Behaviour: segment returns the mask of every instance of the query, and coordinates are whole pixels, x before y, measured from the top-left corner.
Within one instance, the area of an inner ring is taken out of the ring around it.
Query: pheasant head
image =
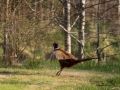
[[[59,49],[59,45],[58,44],[54,42],[53,44],[54,50],[55,50]]]

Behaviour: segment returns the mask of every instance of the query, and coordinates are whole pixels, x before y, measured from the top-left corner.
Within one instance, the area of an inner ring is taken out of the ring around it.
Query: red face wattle
[[[54,41],[53,46],[55,47],[57,45]]]
[[[59,49],[59,48],[58,44],[54,42],[53,44],[54,48],[55,49]]]

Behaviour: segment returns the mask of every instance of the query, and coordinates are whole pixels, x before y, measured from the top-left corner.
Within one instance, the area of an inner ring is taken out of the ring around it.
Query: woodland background
[[[88,57],[97,57],[99,58],[98,62],[101,60],[105,62],[112,61],[114,60],[119,61],[120,53],[120,36],[120,32],[119,27],[120,29],[120,23],[119,25],[120,20],[119,16],[120,10],[119,5],[120,1],[118,0],[1,0],[0,3],[0,56],[2,64],[3,62],[8,65],[19,63],[24,63],[24,61],[29,60],[35,61],[36,60],[45,60],[45,57],[47,57],[49,53],[53,51],[53,47],[51,43],[56,42],[59,44],[60,48],[69,52],[79,58]]]

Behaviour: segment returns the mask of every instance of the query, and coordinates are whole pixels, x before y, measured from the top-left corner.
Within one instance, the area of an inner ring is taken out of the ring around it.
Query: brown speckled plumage
[[[61,69],[56,73],[56,75],[60,75],[61,71],[62,73],[63,68],[68,67],[72,67],[72,66],[77,64],[81,62],[88,61],[89,60],[96,59],[98,58],[87,58],[79,60],[77,60],[77,58],[71,54],[67,52],[60,49],[57,43],[53,43],[54,49],[54,50],[51,55],[51,60],[58,60],[60,64]]]

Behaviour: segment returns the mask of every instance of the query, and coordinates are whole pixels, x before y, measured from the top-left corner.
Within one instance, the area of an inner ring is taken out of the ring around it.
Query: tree
[[[92,11],[96,13],[93,17],[95,17],[95,22],[97,27],[95,28],[97,28],[96,31],[96,38],[97,36],[96,40],[97,38],[96,46],[97,50],[96,48],[96,54],[98,58],[98,64],[100,63],[101,59],[101,58],[105,56],[105,58],[107,53],[108,55],[108,50],[106,54],[105,52],[109,47],[113,47],[110,45],[114,45],[112,44],[109,45],[108,42],[110,43],[112,42],[110,41],[114,39],[112,38],[110,37],[115,34],[112,29],[115,24],[116,20],[116,19],[115,15],[117,16],[117,14],[115,14],[115,12],[117,4],[118,5],[116,0],[113,1],[109,0],[98,0],[92,5],[88,7],[94,7],[92,8],[96,11]],[[108,29],[108,25],[110,25],[109,27]],[[107,25],[107,29],[106,27]],[[106,42],[107,40],[107,44]],[[110,39],[111,38],[111,40]]]
[[[79,7],[78,11],[79,9],[79,22],[78,26],[79,24],[78,33],[78,41],[79,39],[80,43],[78,43],[78,51],[79,59],[82,59],[84,56],[84,46],[85,38],[84,33],[85,35],[84,31],[85,27],[85,9],[84,11],[85,5],[85,0],[80,0],[79,5],[80,3]]]
[[[9,57],[8,55],[9,53],[8,54],[9,46],[9,42],[8,31],[8,27],[7,22],[8,24],[8,19],[9,11],[8,13],[9,7],[8,8],[9,4],[9,0],[5,1],[7,2],[3,2],[6,4],[6,9],[5,7],[6,13],[4,13],[4,15],[5,17],[3,18],[6,18],[4,22],[5,22],[4,31],[4,42],[3,49],[4,47],[3,54],[3,60],[7,63],[9,61],[7,61]]]
[[[71,8],[70,4],[70,0],[64,0],[63,4],[64,10],[64,27],[68,32],[65,31],[64,34],[65,32],[65,50],[69,52],[70,54],[71,52],[71,36],[70,35],[71,31],[70,18],[70,6]]]
[[[99,3],[101,3],[101,0],[99,0],[98,5],[98,9],[97,18],[98,18],[97,25],[97,53],[96,51],[98,59],[98,64],[99,64],[101,59],[100,52],[100,47],[99,49],[100,43],[100,4]]]
[[[17,42],[18,39],[17,36],[18,38],[17,33],[18,32],[17,28],[15,16],[16,6],[18,5],[17,1],[13,0],[14,1],[8,0],[6,1],[4,1],[4,7],[3,5],[4,9],[4,12],[5,10],[4,15],[4,23],[3,21],[4,25],[4,32],[3,34],[4,38],[3,43],[4,41],[3,48],[3,59],[7,65],[11,65],[12,63],[16,61],[18,46],[17,47],[18,42],[17,44],[18,40]]]
[[[23,60],[22,56],[23,54],[26,57],[28,54],[30,57],[30,59],[38,59],[37,57],[41,58],[40,54],[41,52],[44,56],[47,52],[52,50],[47,48],[49,44],[52,48],[51,43],[55,41],[57,41],[61,44],[65,43],[65,50],[71,53],[71,38],[75,39],[72,39],[72,46],[74,46],[73,50],[75,55],[80,58],[93,55],[94,52],[97,47],[97,53],[94,54],[97,55],[103,53],[107,50],[106,48],[112,47],[111,43],[115,43],[116,40],[112,38],[116,32],[116,28],[115,27],[113,31],[107,28],[111,28],[115,21],[115,17],[117,12],[117,9],[119,13],[119,9],[116,5],[117,0],[101,0],[102,2],[98,2],[99,0],[67,0],[14,0],[4,0],[0,1],[0,14],[1,12],[0,18],[1,22],[0,29],[2,33],[0,36],[5,38],[0,38],[0,45],[2,45],[3,43],[3,59],[6,63],[7,64],[11,64],[17,58],[18,61]],[[63,31],[64,29],[64,34],[60,30],[61,26]],[[98,9],[98,4],[102,8]],[[97,26],[100,30],[98,35],[98,31]],[[75,42],[77,41],[80,43],[76,43],[74,44],[73,42]],[[91,5],[87,7],[86,3],[87,4]],[[105,25],[105,24],[109,24],[110,25]],[[108,43],[110,44],[106,44],[106,42]],[[0,48],[1,51],[2,49],[2,48]],[[99,41],[98,39],[99,36]],[[27,51],[27,55],[26,54]]]
[[[4,43],[3,48],[4,46],[3,55],[3,59],[7,65],[10,65],[11,63],[11,59],[13,51],[12,48],[10,40],[11,40],[10,31],[10,26],[9,28],[10,24],[10,19],[9,21],[10,15],[10,8],[9,4],[10,6],[10,1],[8,0],[5,2],[4,2],[6,6],[5,11],[7,12],[4,13],[5,17],[4,16],[5,20],[4,31]]]
[[[119,5],[118,6],[118,16],[119,14],[118,18],[119,22],[118,20],[120,26],[120,0],[118,0]]]

